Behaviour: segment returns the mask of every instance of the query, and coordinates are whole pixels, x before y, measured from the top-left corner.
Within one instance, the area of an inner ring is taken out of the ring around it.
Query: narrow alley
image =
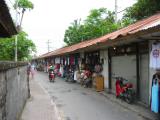
[[[0,0],[0,120],[160,120],[160,0],[127,0],[72,0],[67,1],[41,0]]]
[[[32,114],[34,114],[33,118],[39,120],[43,119],[48,120],[54,120],[58,119],[63,120],[150,120],[134,112],[130,111],[130,110],[119,105],[109,100],[108,99],[97,92],[96,92],[91,89],[81,87],[79,84],[75,83],[69,83],[60,78],[56,78],[56,81],[53,83],[49,82],[47,74],[42,72],[37,72],[36,76],[35,76],[34,80],[30,80],[31,88],[31,97],[27,104],[25,108],[21,119],[23,120],[27,120],[27,117],[32,117]],[[38,95],[40,100],[34,100],[34,96],[38,93],[41,93]],[[40,117],[42,118],[40,119],[34,110],[38,111]],[[47,94],[49,95],[52,100],[52,102],[51,102],[47,96]],[[43,106],[44,103],[47,103],[46,106]],[[37,101],[42,101],[44,98],[43,102],[39,102]],[[33,120],[30,118],[28,118],[28,120]],[[55,104],[50,104],[53,102]],[[35,88],[33,87],[37,87],[37,89]],[[52,105],[50,107],[48,105]],[[48,106],[49,108],[45,107]],[[43,117],[46,116],[46,118]],[[154,117],[153,120],[155,120]],[[33,92],[36,91],[38,92]],[[42,112],[44,111],[45,113]]]

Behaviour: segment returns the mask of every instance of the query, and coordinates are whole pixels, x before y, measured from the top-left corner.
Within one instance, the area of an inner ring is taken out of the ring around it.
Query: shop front
[[[160,42],[156,40],[152,40],[154,41],[150,41],[150,65],[149,63],[150,71],[149,70],[150,75],[149,77],[150,79],[150,99],[151,107],[151,111],[156,113],[160,113]]]
[[[84,57],[85,61],[85,63],[88,68],[89,66],[89,70],[90,68],[91,72],[94,72],[94,68],[96,64],[100,64],[100,52],[98,51],[94,51],[92,52],[85,52],[85,57],[84,55],[85,59]]]
[[[129,46],[122,46],[114,47],[109,49],[111,60],[111,86],[110,86],[112,90],[113,93],[115,93],[115,87],[116,81],[116,77],[122,77],[126,79],[133,84],[135,91],[137,88],[136,67],[136,49],[135,45]]]
[[[110,88],[112,93],[115,93],[116,88],[115,86],[117,78],[117,77],[121,77],[127,80],[128,81],[124,81],[124,82],[133,84],[133,89],[135,90],[138,100],[147,105],[149,105],[149,57],[148,42],[143,42],[139,43],[136,43],[128,45],[118,46],[114,46],[116,47],[109,48],[109,71],[110,72],[109,88]]]

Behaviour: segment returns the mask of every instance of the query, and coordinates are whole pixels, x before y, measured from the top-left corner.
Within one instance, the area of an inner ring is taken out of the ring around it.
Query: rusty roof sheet
[[[143,31],[150,28],[160,25],[160,13],[158,13],[152,16],[139,21],[135,23],[123,28],[116,31],[103,36],[95,39],[93,39],[86,41],[70,46],[61,48],[54,51],[46,54],[40,57],[43,57],[41,58],[53,56],[60,55],[67,53],[73,52],[74,51],[85,48],[89,46],[96,45],[94,44],[106,42],[108,40],[113,40],[117,38],[122,37],[129,35],[134,34],[140,31]]]

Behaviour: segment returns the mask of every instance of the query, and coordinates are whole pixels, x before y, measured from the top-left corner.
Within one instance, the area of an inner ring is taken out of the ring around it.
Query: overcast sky
[[[76,19],[77,19],[81,18],[82,20],[86,18],[87,15],[89,15],[89,11],[92,9],[103,7],[113,11],[114,9],[114,0],[29,0],[32,1],[34,5],[34,9],[28,12],[26,12],[24,18],[22,26],[24,30],[28,33],[30,38],[33,40],[37,47],[37,54],[39,55],[47,52],[48,51],[47,46],[47,41],[50,40],[51,51],[61,47],[65,45],[65,43],[63,43],[63,39],[64,33],[67,28],[70,24],[72,22]],[[120,11],[131,5],[137,1],[135,0],[118,0],[118,11]]]

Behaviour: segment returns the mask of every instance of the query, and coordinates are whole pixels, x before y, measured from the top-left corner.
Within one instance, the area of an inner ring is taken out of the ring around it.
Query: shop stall
[[[124,82],[133,84],[133,87],[136,93],[136,98],[144,104],[149,105],[149,54],[149,47],[148,42],[138,42],[140,43],[136,43],[128,45],[117,46],[110,48],[109,47],[110,65],[110,86],[109,86],[112,92],[115,93],[115,89],[116,77],[121,77],[126,79],[127,81]]]
[[[160,42],[156,41],[154,41],[154,43],[153,41],[151,45],[150,58],[150,70],[151,68],[153,72],[154,71],[152,75],[150,76],[152,77],[151,84],[151,95],[150,99],[151,107],[151,111],[155,112],[156,113],[160,113]]]

